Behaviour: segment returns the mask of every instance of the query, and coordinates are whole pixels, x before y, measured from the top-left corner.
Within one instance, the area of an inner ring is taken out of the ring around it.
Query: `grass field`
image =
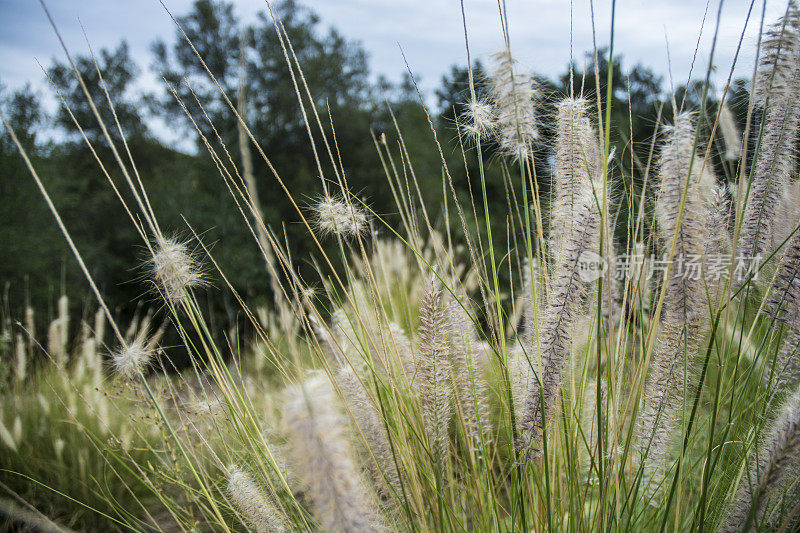
[[[69,316],[66,295],[48,325],[37,309],[2,327],[3,387],[0,391],[0,507],[6,527],[32,530],[159,531],[794,531],[800,521],[800,305],[800,201],[797,153],[800,106],[800,10],[792,0],[780,21],[764,21],[744,131],[740,131],[725,100],[728,87],[710,95],[710,66],[695,109],[674,98],[645,161],[633,160],[611,148],[611,93],[596,101],[581,94],[562,94],[546,124],[535,111],[545,95],[504,49],[495,55],[489,77],[472,79],[459,150],[477,152],[479,176],[468,203],[459,198],[442,152],[441,198],[423,198],[401,130],[398,145],[376,142],[401,224],[390,224],[350,187],[338,153],[348,149],[326,130],[327,113],[305,89],[302,65],[276,25],[318,162],[319,187],[311,204],[273,169],[274,187],[293,202],[316,252],[312,257],[293,257],[280,229],[266,226],[250,167],[271,162],[241,119],[242,166],[218,138],[205,144],[262,255],[275,303],[257,308],[236,291],[199,229],[161,227],[121,130],[97,114],[114,157],[100,163],[149,256],[144,269],[153,289],[130,324],[122,324],[108,307],[21,142],[17,146],[86,278],[94,298],[82,317]],[[215,331],[205,312],[211,285],[230,292],[248,335]],[[505,198],[489,197],[483,169],[501,164],[510,184]],[[177,335],[191,365],[176,370],[161,343],[165,333]],[[533,157],[544,142],[548,147],[549,182],[543,193]],[[489,211],[507,209],[506,228],[493,227]],[[297,263],[313,262],[317,278],[301,279]],[[427,209],[442,202],[448,217],[432,221]],[[231,116],[238,117],[236,95],[225,95]],[[432,128],[429,142],[441,153],[444,149]],[[601,87],[599,73],[582,85]],[[335,243],[335,257],[321,243]]]

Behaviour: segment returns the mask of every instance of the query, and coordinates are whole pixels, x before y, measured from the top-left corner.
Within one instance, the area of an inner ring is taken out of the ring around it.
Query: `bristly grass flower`
[[[250,526],[258,533],[282,533],[289,530],[286,518],[274,502],[254,480],[246,470],[236,465],[231,465],[229,469],[227,492],[233,504]]]
[[[447,345],[449,325],[448,318],[443,302],[442,291],[438,277],[434,273],[428,281],[420,303],[419,318],[419,366],[416,383],[421,404],[424,421],[434,461],[444,470],[449,441],[448,430],[452,415],[453,390],[451,379],[452,368]]]
[[[496,118],[500,148],[507,156],[517,160],[526,159],[530,154],[531,143],[539,137],[536,116],[535,100],[538,92],[533,78],[529,74],[518,71],[515,67],[515,62],[509,50],[505,49],[495,53],[492,57],[495,67],[490,80],[491,98]]]
[[[696,130],[692,114],[684,113],[676,117],[674,126],[668,130],[660,160],[660,179],[656,211],[658,233],[664,253],[668,256],[674,244],[673,261],[665,279],[661,331],[652,352],[642,406],[636,428],[640,450],[644,457],[645,475],[645,494],[654,497],[661,479],[657,474],[666,470],[665,460],[672,442],[680,425],[685,388],[690,390],[693,382],[691,359],[699,347],[704,328],[708,323],[708,309],[704,305],[706,298],[706,287],[702,278],[687,275],[679,266],[690,257],[701,257],[704,243],[709,241],[707,221],[709,205],[703,197],[701,183],[704,173],[710,171],[700,156],[704,152],[695,145]],[[658,504],[655,498],[650,503]]]
[[[354,238],[365,233],[368,228],[368,219],[364,211],[347,201],[342,197],[326,195],[319,200],[312,208],[313,212],[313,221],[318,230],[324,235],[338,235],[344,237]]]
[[[742,135],[736,123],[733,113],[727,103],[728,102],[724,102],[720,111],[719,120],[719,127],[725,146],[725,159],[729,161],[734,161],[738,159],[742,156]]]
[[[740,232],[741,252],[752,258],[771,251],[769,245],[772,239],[776,212],[786,183],[791,181],[796,172],[797,152],[794,141],[800,122],[800,105],[797,100],[800,95],[800,11],[793,0],[788,3],[785,16],[768,28],[764,37],[755,80],[753,97],[759,109],[758,115],[762,116],[755,160]]]
[[[497,123],[491,103],[478,100],[474,100],[467,103],[463,118],[460,125],[463,133],[470,139],[482,140],[489,136],[497,130]]]
[[[780,505],[781,495],[780,489],[789,487],[795,482],[800,464],[800,395],[794,394],[787,402],[763,441],[749,472],[739,483],[739,489],[729,509],[726,520],[719,529],[720,533],[729,533],[754,530],[776,530],[779,524],[766,516],[770,508],[775,505]],[[790,502],[790,507],[795,504],[796,500]]]
[[[157,289],[164,299],[173,304],[177,304],[184,300],[190,289],[200,287],[205,284],[205,278],[201,270],[199,261],[193,256],[186,243],[181,242],[174,238],[161,237],[156,240],[150,265]]]
[[[147,366],[152,358],[153,352],[152,348],[141,338],[137,338],[123,346],[119,350],[112,354],[112,363],[114,368],[117,373],[126,378],[133,378],[140,374]]]
[[[376,503],[362,478],[350,437],[345,432],[347,421],[331,383],[325,375],[316,375],[289,390],[285,413],[296,470],[308,487],[308,494],[313,502],[315,518],[326,531],[370,531],[383,530],[383,520],[378,511]]]

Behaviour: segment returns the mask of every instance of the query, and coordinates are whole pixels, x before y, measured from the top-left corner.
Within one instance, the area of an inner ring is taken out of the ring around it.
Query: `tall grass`
[[[112,188],[118,186],[107,169],[116,164],[128,191],[118,195],[151,258],[148,272],[165,326],[177,333],[192,366],[177,373],[159,346],[159,331],[139,322],[126,333],[109,310],[21,143],[17,146],[93,289],[99,312],[69,350],[66,304],[50,328],[48,345],[38,347],[33,315],[4,334],[4,349],[15,357],[11,387],[3,392],[0,432],[3,484],[26,488],[1,508],[18,524],[126,530],[213,531],[578,531],[791,530],[798,525],[798,341],[800,337],[797,187],[795,149],[800,68],[800,17],[792,0],[783,18],[764,31],[746,132],[737,131],[730,107],[710,102],[710,64],[698,110],[672,109],[653,143],[650,160],[630,171],[611,147],[611,89],[599,103],[579,94],[562,95],[556,107],[551,194],[541,194],[534,149],[541,147],[540,91],[506,48],[495,56],[496,68],[488,80],[471,80],[462,150],[476,150],[481,186],[467,204],[460,202],[435,129],[429,142],[442,156],[442,199],[422,198],[402,131],[392,132],[398,143],[376,142],[401,223],[391,224],[351,191],[337,155],[343,149],[322,125],[327,110],[317,105],[279,20],[275,24],[319,164],[320,198],[311,209],[300,208],[299,192],[276,171],[228,95],[221,94],[238,123],[245,168],[241,172],[220,138],[202,138],[264,259],[276,300],[273,309],[252,309],[220,268],[199,229],[187,228],[191,238],[181,242],[160,226],[119,124],[102,124],[115,160],[100,165]],[[318,279],[301,279],[286,243],[264,222],[248,166],[265,164],[296,209],[314,247]],[[210,279],[230,291],[255,334],[248,341],[218,344],[200,297]],[[493,227],[487,210],[501,208],[487,193],[484,167],[501,164],[512,190],[508,197],[508,228]],[[432,221],[426,203],[441,201],[454,215]],[[199,102],[178,102],[193,121],[205,116]],[[32,368],[36,352],[49,355],[47,363]],[[639,196],[630,186],[635,177],[646,181]],[[333,242],[337,257],[327,254],[323,238]],[[582,84],[600,86],[599,73]]]

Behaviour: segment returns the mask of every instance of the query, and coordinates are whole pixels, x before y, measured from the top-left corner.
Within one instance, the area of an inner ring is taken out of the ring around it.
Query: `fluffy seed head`
[[[20,443],[22,442],[23,433],[22,430],[22,424],[21,419],[18,414],[15,418],[12,428],[12,431],[15,442]]]
[[[554,418],[563,372],[568,363],[574,323],[580,309],[587,284],[580,276],[579,265],[585,252],[597,253],[600,233],[601,216],[595,197],[596,183],[602,176],[602,162],[598,140],[586,113],[587,105],[586,100],[567,98],[558,104],[554,200],[551,209],[551,227],[550,234],[553,269],[551,289],[544,305],[537,338],[532,334],[525,353],[518,355],[512,365],[516,388],[526,384],[528,388],[522,395],[517,391],[515,402],[520,410],[522,434],[519,444],[520,451],[528,459],[538,457],[541,453],[540,443],[549,421]],[[538,374],[539,380],[533,374],[534,370]]]
[[[453,370],[453,376],[459,408],[468,436],[479,442],[481,435],[488,435],[491,430],[489,418],[489,409],[486,396],[487,385],[478,366],[478,358],[481,351],[473,323],[468,312],[458,302],[450,302],[447,306],[447,311],[451,332],[451,343],[450,360]]]
[[[774,223],[772,231],[772,241],[770,247],[771,250],[775,250],[785,242],[794,232],[800,222],[800,181],[792,179],[784,183],[776,210]]]
[[[503,50],[491,56],[495,65],[490,84],[492,102],[497,123],[500,147],[504,154],[517,160],[526,159],[530,154],[530,145],[539,137],[535,112],[535,100],[537,93],[533,78],[528,74],[515,71],[515,61],[508,50]]]
[[[742,155],[742,136],[736,123],[734,116],[727,103],[723,103],[720,113],[719,120],[719,126],[726,150],[725,155],[725,159],[731,161],[738,160]]]
[[[355,361],[362,361],[367,359],[367,352],[370,348],[369,343],[364,342],[364,331],[359,326],[358,320],[350,317],[344,309],[340,308],[334,311],[331,316],[332,324],[330,331],[336,337],[329,339],[334,345],[334,349],[327,355],[331,355],[334,360],[340,363],[350,358]]]
[[[17,451],[17,445],[11,431],[6,427],[0,418],[0,439],[9,449]]]
[[[753,257],[770,252],[769,245],[773,242],[777,211],[781,204],[781,198],[787,184],[791,182],[797,160],[797,156],[792,137],[800,125],[800,106],[796,101],[782,105],[774,101],[765,112],[760,144],[753,170],[751,182],[740,233],[742,254]]]
[[[449,324],[442,303],[442,293],[437,276],[433,274],[428,282],[420,304],[419,317],[420,322],[419,331],[418,368],[415,383],[422,407],[424,422],[434,459],[443,469],[446,459],[449,446],[449,427],[452,414],[453,390],[451,380],[452,366],[448,355],[447,344]]]
[[[313,206],[313,220],[319,231],[325,235],[339,235],[345,237],[356,237],[362,234],[368,229],[367,216],[363,211],[341,197],[325,196]]]
[[[355,459],[355,452],[345,431],[348,426],[346,417],[341,411],[331,383],[325,375],[315,375],[300,385],[290,389],[285,411],[297,472],[308,486],[308,494],[313,502],[314,516],[325,531],[353,532],[383,530],[383,521],[378,512],[374,497],[367,489]]]
[[[543,300],[542,285],[538,277],[538,260],[531,267],[531,263],[526,256],[524,260],[521,273],[522,275],[521,302],[522,306],[522,340],[527,347],[533,345],[534,338],[536,334],[538,312],[535,304]]]
[[[535,379],[526,395],[521,415],[522,436],[519,443],[520,452],[528,459],[539,457],[542,451],[540,445],[546,427],[555,417],[563,373],[569,360],[573,326],[581,308],[587,284],[581,277],[579,266],[584,253],[593,250],[599,236],[601,216],[590,190],[583,194],[583,199],[576,203],[575,222],[576,230],[556,256],[553,277],[539,332],[538,346],[529,347],[528,356],[541,381],[541,388]],[[527,360],[522,360],[518,363],[523,367]]]
[[[791,0],[788,4],[785,15],[776,22],[766,29],[762,39],[761,48],[754,88],[754,95],[756,103],[762,107],[775,104],[783,105],[797,92],[800,54],[800,12],[795,1]]]
[[[766,383],[772,382],[772,392],[773,396],[800,382],[800,359],[797,354],[800,342],[800,232],[794,234],[786,244],[775,274],[769,295],[765,301],[764,310],[777,321],[785,323],[786,332],[774,361],[768,358],[768,366],[763,374],[763,378]],[[800,222],[795,219],[794,226]]]
[[[557,104],[556,152],[555,157],[553,189],[550,217],[550,243],[551,253],[555,258],[560,252],[560,248],[573,239],[573,234],[579,230],[575,216],[576,204],[584,200],[583,196],[588,193],[596,196],[599,204],[605,204],[608,212],[608,200],[603,198],[603,159],[597,134],[588,116],[589,104],[584,98],[566,98]],[[599,237],[592,251],[604,260],[606,272],[614,272],[614,248],[611,216],[605,215],[602,220],[604,237],[601,251]],[[616,297],[617,288],[616,275],[604,276],[604,293],[602,297],[602,309],[605,316],[611,315]],[[610,187],[607,182],[605,192],[607,197]]]
[[[591,182],[602,178],[602,160],[598,141],[587,115],[587,103],[584,99],[566,98],[557,105],[557,132],[553,190],[554,194],[550,216],[550,230],[551,250],[554,256],[577,229],[574,214],[577,204],[583,201],[587,190],[591,191]]]
[[[16,334],[16,363],[14,369],[15,380],[19,383],[24,382],[26,378],[27,360],[27,352],[25,343],[21,334]]]
[[[770,504],[779,504],[780,495],[789,483],[794,481],[800,462],[800,396],[796,393],[788,401],[761,445],[748,476],[741,480],[738,492],[730,508],[726,519],[719,531],[725,533],[742,532],[750,516],[748,532],[755,522],[761,524]],[[767,526],[764,530],[773,530],[778,529]]]
[[[722,259],[728,255],[731,245],[731,238],[729,232],[729,228],[732,218],[731,203],[725,186],[714,186],[712,197],[707,202],[708,217],[704,227],[705,242],[703,244],[703,255],[702,272],[703,278],[708,287],[707,292],[710,299],[711,308],[716,307],[724,286],[723,277],[728,272],[717,274],[724,265]]]
[[[494,115],[494,111],[490,103],[483,101],[472,100],[467,104],[464,116],[465,120],[462,122],[461,127],[464,134],[473,139],[482,139],[490,135],[495,131],[497,126]]]
[[[534,367],[536,365],[535,356],[526,348],[524,352],[521,346],[517,345],[509,355],[508,366],[511,394],[516,417],[519,417],[525,408],[526,397],[530,391],[538,387]],[[533,344],[526,341],[525,347],[535,345],[535,339]]]
[[[664,461],[670,445],[680,426],[685,386],[691,388],[693,380],[689,379],[690,364],[685,360],[697,351],[702,330],[707,323],[708,314],[701,312],[707,307],[706,288],[703,278],[685,273],[686,261],[699,260],[708,241],[709,201],[703,195],[710,196],[713,192],[716,179],[695,150],[695,131],[692,116],[685,113],[676,117],[675,125],[668,130],[660,160],[660,179],[656,212],[660,240],[665,254],[669,253],[674,240],[675,249],[666,284],[662,328],[651,358],[642,407],[636,429],[640,451],[645,457],[645,494],[652,498],[651,503],[658,504],[654,497],[665,465]],[[683,214],[679,224],[681,205],[683,205]]]
[[[197,260],[191,253],[187,245],[172,238],[159,238],[156,243],[151,263],[153,275],[158,289],[164,298],[173,304],[178,304],[185,298],[189,289],[204,285],[204,278]]]
[[[388,326],[388,333],[385,338],[386,348],[390,357],[387,357],[388,360],[393,360],[397,366],[403,370],[407,379],[410,380],[415,372],[415,366],[414,353],[411,342],[403,328],[395,322],[391,322]]]
[[[800,383],[800,348],[800,330],[793,328],[785,335],[774,361],[769,361],[769,368],[764,371],[762,378],[765,384],[769,385],[770,381],[772,382],[770,397],[771,399],[783,392]]]
[[[657,490],[664,487],[658,485],[667,466],[665,462],[670,445],[679,433],[682,421],[684,394],[684,384],[688,390],[685,397],[691,397],[693,380],[689,379],[691,368],[687,368],[690,362],[685,360],[695,354],[699,346],[699,337],[696,327],[686,327],[678,316],[668,315],[663,321],[662,330],[652,353],[649,371],[638,422],[635,430],[640,453],[644,456],[644,493],[651,498],[655,496]],[[656,505],[659,503],[654,497],[650,504]]]
[[[793,328],[800,329],[800,232],[797,232],[787,243],[777,270],[770,295],[765,303],[765,309],[773,316],[788,323]]]
[[[270,532],[281,533],[289,530],[287,522],[284,515],[274,503],[273,499],[267,495],[245,470],[237,465],[232,465],[229,469],[227,491],[232,503],[243,516],[249,525],[258,533],[266,533]]]
[[[389,508],[395,507],[402,492],[400,478],[385,421],[375,402],[370,396],[365,384],[369,386],[368,378],[359,377],[351,365],[343,364],[337,374],[337,381],[352,418],[357,439],[365,444],[367,449],[365,455],[368,469],[379,493]]]
[[[341,346],[337,344],[333,336],[326,326],[322,324],[320,320],[313,314],[309,314],[308,319],[311,325],[314,336],[322,349],[325,356],[328,357],[331,364],[341,364],[344,360]]]
[[[53,443],[54,451],[58,460],[60,460],[64,450],[65,446],[65,441],[60,438],[56,438]]]
[[[685,274],[685,262],[701,256],[707,237],[705,224],[709,217],[707,200],[703,195],[710,196],[715,192],[712,184],[716,182],[709,163],[703,161],[695,147],[695,133],[693,117],[689,114],[683,113],[677,117],[674,126],[668,130],[660,159],[660,179],[656,209],[659,236],[664,253],[669,253],[675,239],[675,251],[668,278],[665,282],[668,286],[664,305],[668,311],[684,317],[701,309],[704,296],[703,280]],[[678,221],[682,204],[683,208],[682,218]]]
[[[795,2],[791,0],[787,8],[786,15],[767,30],[762,42],[762,50],[755,83],[754,94],[756,103],[764,109],[757,142],[758,148],[753,165],[752,177],[740,233],[742,254],[751,257],[769,253],[776,221],[776,214],[784,188],[794,175],[797,158],[794,140],[800,123],[800,105],[797,100],[800,95],[800,15]]]
[[[49,403],[45,397],[45,396],[40,393],[37,393],[37,399],[39,403],[39,406],[45,415],[49,415],[50,411],[50,407]]]
[[[141,338],[137,338],[122,347],[121,349],[112,355],[112,363],[116,371],[125,378],[132,378],[138,375],[149,363],[152,356],[152,349]]]

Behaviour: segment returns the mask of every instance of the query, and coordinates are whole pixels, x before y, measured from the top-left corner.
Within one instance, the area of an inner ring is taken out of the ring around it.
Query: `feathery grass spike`
[[[449,427],[452,414],[453,387],[451,382],[452,368],[449,358],[447,342],[449,335],[448,317],[445,312],[439,279],[434,273],[428,281],[420,303],[419,318],[420,323],[419,328],[418,367],[415,381],[422,407],[423,419],[434,459],[440,468],[444,468],[449,447]]]
[[[669,446],[675,437],[680,426],[684,392],[691,392],[691,359],[699,348],[700,336],[709,316],[703,278],[687,271],[689,261],[697,261],[702,257],[703,247],[708,240],[708,204],[703,198],[700,187],[704,163],[695,150],[695,131],[692,116],[685,112],[677,117],[675,124],[667,133],[660,159],[659,175],[660,179],[656,211],[659,240],[669,265],[668,277],[663,280],[665,287],[660,334],[653,349],[638,423],[636,428],[640,451],[644,456],[646,494],[653,496],[657,488],[657,473],[662,471]],[[674,241],[675,245],[674,255],[669,262],[669,252]]]
[[[800,13],[794,0],[788,4],[786,16],[771,26],[763,38],[753,97],[763,113],[760,132],[756,140],[758,151],[756,155],[740,233],[741,252],[753,261],[755,257],[771,252],[769,245],[772,239],[776,213],[785,185],[790,181],[797,163],[795,139],[800,123],[800,33]]]
[[[486,393],[487,386],[478,364],[478,357],[481,352],[470,314],[457,302],[449,302],[447,306],[447,312],[451,329],[451,362],[453,373],[453,379],[458,401],[468,435],[471,439],[480,440],[480,434],[487,435],[491,430]]]
[[[574,213],[576,230],[570,239],[564,243],[556,260],[548,298],[540,324],[538,345],[531,346],[528,353],[533,369],[539,375],[525,397],[521,422],[522,432],[520,450],[530,459],[538,457],[542,454],[541,441],[548,424],[554,419],[564,371],[569,361],[573,330],[576,318],[580,312],[588,283],[582,274],[581,263],[597,242],[600,229],[600,212],[590,189],[584,188],[582,197],[576,201]],[[524,366],[527,360],[518,362]]]
[[[313,502],[314,516],[325,530],[349,533],[374,531],[383,529],[383,520],[377,510],[376,502],[362,479],[351,442],[345,431],[348,426],[346,417],[341,411],[331,382],[323,375],[315,375],[290,390],[285,412],[295,466],[299,475],[308,486],[308,494]]]
[[[738,491],[728,511],[727,516],[720,529],[720,533],[732,533],[747,530],[755,530],[756,524],[769,530],[775,530],[775,524],[769,525],[762,523],[771,505],[780,504],[781,490],[789,483],[794,483],[800,468],[800,396],[796,393],[787,402],[761,445],[750,471],[739,483]],[[795,504],[796,502],[790,502],[790,507]]]
[[[231,501],[247,522],[257,533],[282,533],[290,530],[283,512],[276,506],[274,502],[254,480],[250,474],[240,466],[232,465],[229,469],[227,492]]]
[[[499,145],[504,154],[516,160],[522,160],[529,157],[532,143],[540,136],[537,125],[535,101],[537,94],[534,80],[530,75],[518,71],[515,67],[516,62],[508,49],[495,53],[492,57],[495,67],[490,80],[491,99],[494,110]]]
[[[363,434],[363,438],[368,448],[366,455],[368,469],[381,497],[392,507],[397,503],[397,499],[402,493],[399,474],[395,462],[395,457],[392,451],[385,420],[366,389],[360,378],[350,365],[343,365],[339,370],[337,376],[338,383],[345,401],[357,427],[357,433]]]

